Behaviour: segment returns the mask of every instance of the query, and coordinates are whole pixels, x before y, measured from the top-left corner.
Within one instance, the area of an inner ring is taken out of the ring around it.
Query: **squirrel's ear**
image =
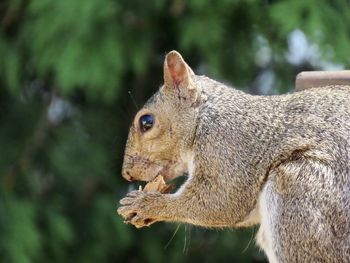
[[[184,90],[183,95],[187,96],[191,96],[191,93],[194,93],[195,86],[192,83],[192,77],[194,74],[192,70],[186,63],[180,54],[176,51],[172,51],[167,54],[164,63],[164,83],[166,88],[172,90],[177,87],[180,90]],[[190,92],[185,92],[185,90],[192,91]]]

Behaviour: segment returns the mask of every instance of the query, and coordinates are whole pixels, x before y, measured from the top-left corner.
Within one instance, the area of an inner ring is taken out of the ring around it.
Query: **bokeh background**
[[[116,213],[117,201],[133,187],[121,178],[120,173],[126,136],[134,114],[151,94],[162,84],[162,64],[166,52],[175,49],[181,52],[186,60],[198,74],[204,74],[255,94],[273,94],[293,92],[295,75],[302,70],[324,70],[350,68],[350,3],[344,0],[223,0],[219,1],[185,0],[155,0],[151,1],[119,0],[1,0],[0,5],[0,246],[0,261],[20,263],[39,262],[249,262],[265,262],[264,255],[253,245],[256,228],[236,230],[208,230],[182,224],[158,223],[149,228],[138,230],[124,223]]]

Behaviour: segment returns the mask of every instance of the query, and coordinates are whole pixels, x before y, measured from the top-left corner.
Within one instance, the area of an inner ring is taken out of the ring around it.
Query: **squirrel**
[[[205,227],[245,227],[260,224],[256,242],[264,251],[270,262],[350,262],[350,86],[343,85],[312,88],[292,94],[265,96],[250,95],[204,76],[196,75],[177,51],[171,51],[166,56],[164,63],[164,84],[146,103],[136,115],[130,129],[125,151],[122,176],[129,181],[135,180],[150,181],[161,173],[167,182],[187,172],[188,178],[175,193],[133,191],[121,200],[117,212],[136,227],[148,226],[159,221],[182,222]]]

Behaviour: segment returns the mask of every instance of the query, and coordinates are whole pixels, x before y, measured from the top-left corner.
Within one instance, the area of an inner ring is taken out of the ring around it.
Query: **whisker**
[[[243,249],[242,253],[245,253],[248,249],[251,243],[254,238],[255,234],[255,228],[252,228],[250,240],[249,241],[245,248]]]
[[[187,255],[189,250],[191,238],[191,231],[190,233],[191,227],[186,225],[185,226],[185,240],[183,252],[186,256]],[[188,242],[187,239],[187,233],[188,235]]]
[[[137,104],[136,101],[133,96],[131,92],[132,91],[128,91],[129,96],[130,96],[133,103],[137,111],[139,108]]]
[[[167,249],[170,244],[174,238],[178,231],[181,225],[182,224],[179,224],[176,229],[172,236],[165,246],[164,245],[164,249]]]

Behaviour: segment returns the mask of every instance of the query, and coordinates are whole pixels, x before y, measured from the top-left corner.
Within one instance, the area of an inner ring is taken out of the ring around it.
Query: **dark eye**
[[[152,115],[146,114],[144,115],[142,115],[139,120],[140,126],[141,131],[144,132],[145,132],[151,129],[154,123],[154,117]]]

